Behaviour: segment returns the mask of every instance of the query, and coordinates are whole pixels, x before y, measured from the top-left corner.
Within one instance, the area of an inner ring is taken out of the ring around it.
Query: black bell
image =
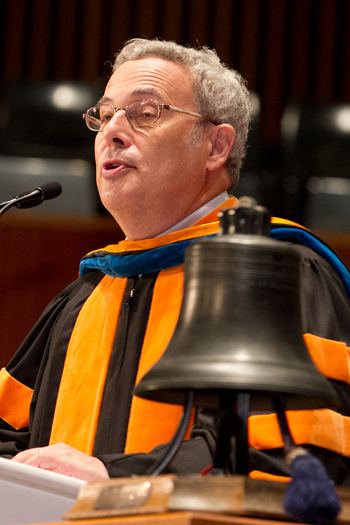
[[[185,254],[185,272],[184,293],[179,319],[172,338],[163,356],[142,379],[134,391],[137,396],[156,401],[185,405],[189,390],[194,390],[194,406],[215,408],[219,406],[220,392],[227,390],[250,394],[252,409],[271,409],[271,393],[285,394],[285,409],[304,409],[319,408],[337,404],[337,396],[330,383],[316,368],[309,355],[302,335],[299,292],[300,284],[299,271],[300,257],[297,251],[286,242],[276,241],[268,237],[270,218],[265,209],[258,207],[248,209],[226,210],[221,216],[221,230],[218,235],[195,242],[188,247]]]

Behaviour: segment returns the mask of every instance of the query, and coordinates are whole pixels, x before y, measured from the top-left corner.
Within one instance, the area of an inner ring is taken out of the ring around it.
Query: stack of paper
[[[0,525],[11,525],[60,521],[63,514],[73,506],[81,486],[87,483],[81,480],[12,461],[0,457]]]

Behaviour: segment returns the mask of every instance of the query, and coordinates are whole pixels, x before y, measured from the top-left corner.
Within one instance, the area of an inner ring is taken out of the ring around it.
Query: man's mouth
[[[108,161],[103,164],[103,168],[105,171],[109,171],[116,170],[120,171],[124,169],[134,168],[133,167],[133,166],[123,162],[115,162],[111,161],[111,162]]]

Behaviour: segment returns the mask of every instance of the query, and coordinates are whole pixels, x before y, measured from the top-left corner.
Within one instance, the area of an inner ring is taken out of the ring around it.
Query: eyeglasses
[[[157,122],[163,109],[167,110],[171,110],[191,116],[199,118],[215,124],[214,122],[199,114],[189,111],[180,109],[170,105],[164,104],[160,104],[156,101],[151,99],[144,99],[131,102],[128,106],[119,108],[109,104],[100,104],[89,109],[82,116],[85,120],[88,128],[96,132],[103,131],[105,127],[119,110],[122,110],[126,112],[126,118],[132,126],[139,127],[147,127]]]

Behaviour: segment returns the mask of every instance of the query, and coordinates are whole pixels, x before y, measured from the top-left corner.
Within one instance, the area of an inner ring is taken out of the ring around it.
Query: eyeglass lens
[[[89,109],[87,113],[87,122],[90,129],[97,131],[102,130],[111,120],[116,112],[125,110],[127,119],[131,124],[142,127],[150,125],[157,121],[159,117],[160,109],[157,103],[151,100],[139,100],[131,103],[125,108],[120,108],[116,109],[112,106],[108,104],[102,104]]]

